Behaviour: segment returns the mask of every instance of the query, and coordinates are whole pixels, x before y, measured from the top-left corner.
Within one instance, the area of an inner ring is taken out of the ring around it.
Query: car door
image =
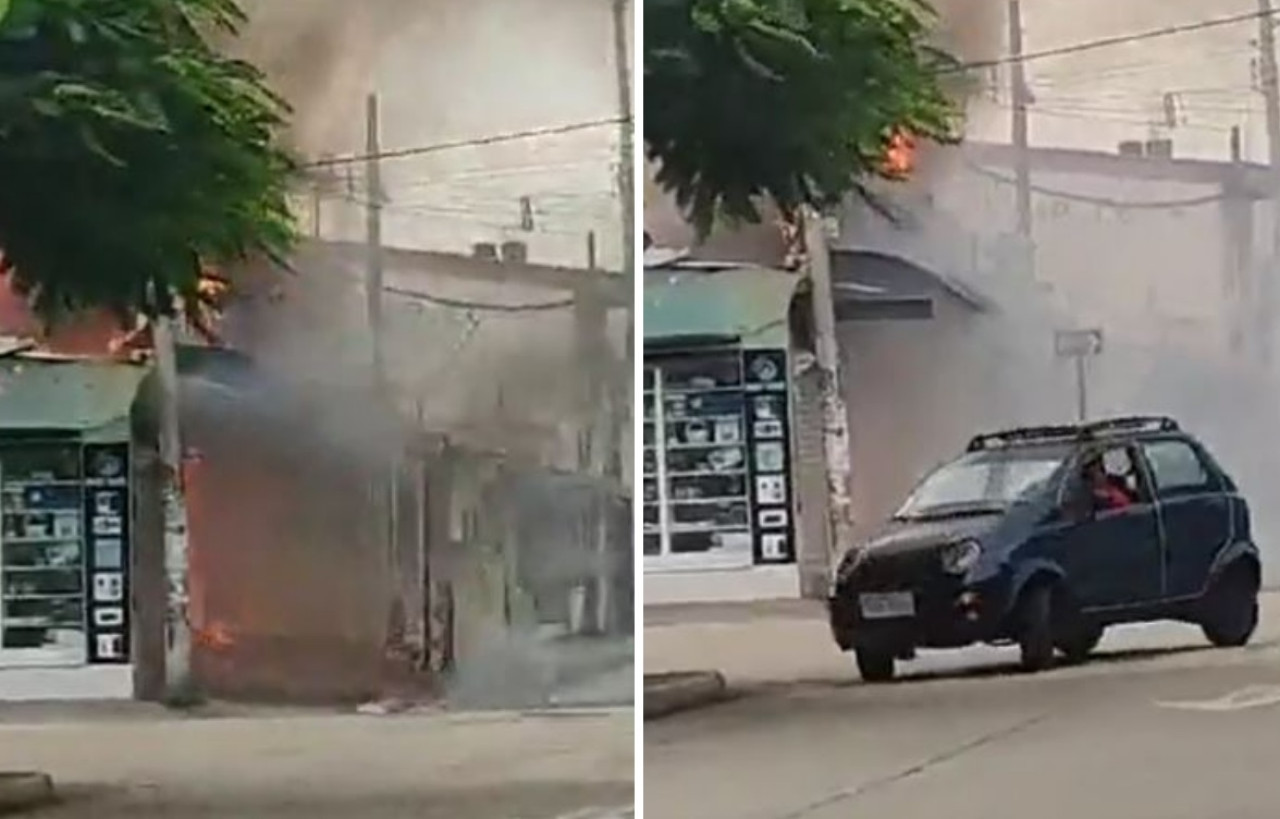
[[[1119,445],[1088,452],[1082,462],[1092,457],[1101,457],[1109,475],[1124,482],[1133,502],[1124,508],[1091,510],[1065,531],[1060,559],[1070,586],[1080,605],[1087,609],[1115,608],[1149,603],[1159,599],[1162,593],[1162,546],[1156,508],[1148,485],[1138,465],[1137,452],[1130,446]]]
[[[1152,477],[1166,545],[1164,559],[1165,597],[1184,598],[1200,594],[1205,586],[1210,568],[1219,551],[1228,544],[1231,528],[1231,513],[1229,501],[1218,476],[1194,445],[1183,439],[1172,438],[1144,442],[1141,447],[1146,466]]]

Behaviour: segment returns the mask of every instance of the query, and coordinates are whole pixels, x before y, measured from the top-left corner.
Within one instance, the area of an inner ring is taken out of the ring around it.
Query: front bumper
[[[865,646],[891,650],[897,653],[908,653],[918,647],[935,648],[959,647],[978,642],[992,642],[1005,637],[1005,597],[1000,581],[969,585],[956,577],[916,587],[862,589],[849,585],[835,589],[828,601],[829,622],[834,639],[841,649],[846,651]],[[885,619],[868,619],[863,616],[859,601],[861,592],[911,591],[915,605],[914,616]]]

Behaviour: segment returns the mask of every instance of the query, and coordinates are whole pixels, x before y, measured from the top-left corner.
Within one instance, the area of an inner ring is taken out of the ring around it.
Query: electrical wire
[[[573,298],[540,303],[522,304],[508,304],[476,301],[444,297],[422,291],[385,285],[383,289],[386,293],[451,309],[480,312],[515,313],[537,313],[558,310],[571,307],[576,303]]]
[[[1126,125],[1151,126],[1170,128],[1157,117],[1141,118],[1141,112],[1134,112],[1135,116],[1130,117],[1120,116],[1101,116],[1100,113],[1124,114],[1124,111],[1101,111],[1097,109],[1077,108],[1070,106],[1036,106],[1028,108],[1028,115],[1038,115],[1053,118],[1102,123],[1112,123]],[[1215,133],[1230,133],[1231,127],[1197,123],[1178,123],[1177,129]],[[1010,106],[998,105],[1001,109],[1010,110]]]
[[[1087,204],[1126,210],[1170,210],[1208,205],[1223,201],[1227,198],[1224,194],[1218,193],[1178,200],[1136,202],[1074,193],[1033,184],[1029,188],[1035,193],[1047,197]],[[1013,186],[1018,184],[1017,180],[965,158],[963,162],[973,172],[1005,185]]]
[[[624,124],[624,118],[612,117],[601,119],[492,135],[488,136],[429,144],[399,149],[392,149],[375,153],[356,154],[322,159],[303,164],[303,168],[318,168],[338,166],[374,160],[396,159],[470,147],[478,147],[547,136],[560,135],[614,125]]]
[[[943,73],[952,73],[1029,62],[1146,41],[1270,18],[1280,14],[1280,9],[1271,9],[1266,11],[1257,11],[1195,22],[1168,26],[1128,35],[1116,35],[1054,48],[962,64]]]
[[[1203,66],[1207,63],[1212,65],[1228,59],[1256,55],[1256,49],[1232,46],[1207,49],[1200,49],[1180,55],[1179,61],[1144,59],[1088,67],[1069,64],[1057,66],[1051,69],[1045,69],[1046,73],[1042,78],[1027,78],[1030,84],[1050,82],[1064,84],[1074,84],[1102,79],[1114,79],[1142,75],[1154,70],[1166,70],[1176,67],[1187,68]]]

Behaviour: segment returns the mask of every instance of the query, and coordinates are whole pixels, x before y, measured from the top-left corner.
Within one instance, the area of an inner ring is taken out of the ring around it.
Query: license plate
[[[867,619],[886,619],[912,617],[915,613],[914,598],[912,592],[893,592],[891,593],[868,593],[859,595],[859,604],[863,617]]]

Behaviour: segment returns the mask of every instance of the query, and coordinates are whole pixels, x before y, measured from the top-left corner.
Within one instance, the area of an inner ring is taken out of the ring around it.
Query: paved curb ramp
[[[717,671],[697,671],[644,675],[644,716],[646,720],[661,718],[678,712],[710,705],[728,699],[729,691],[724,676]]]
[[[47,774],[36,772],[0,772],[0,816],[12,815],[46,806],[56,801],[56,796],[51,777]]]

